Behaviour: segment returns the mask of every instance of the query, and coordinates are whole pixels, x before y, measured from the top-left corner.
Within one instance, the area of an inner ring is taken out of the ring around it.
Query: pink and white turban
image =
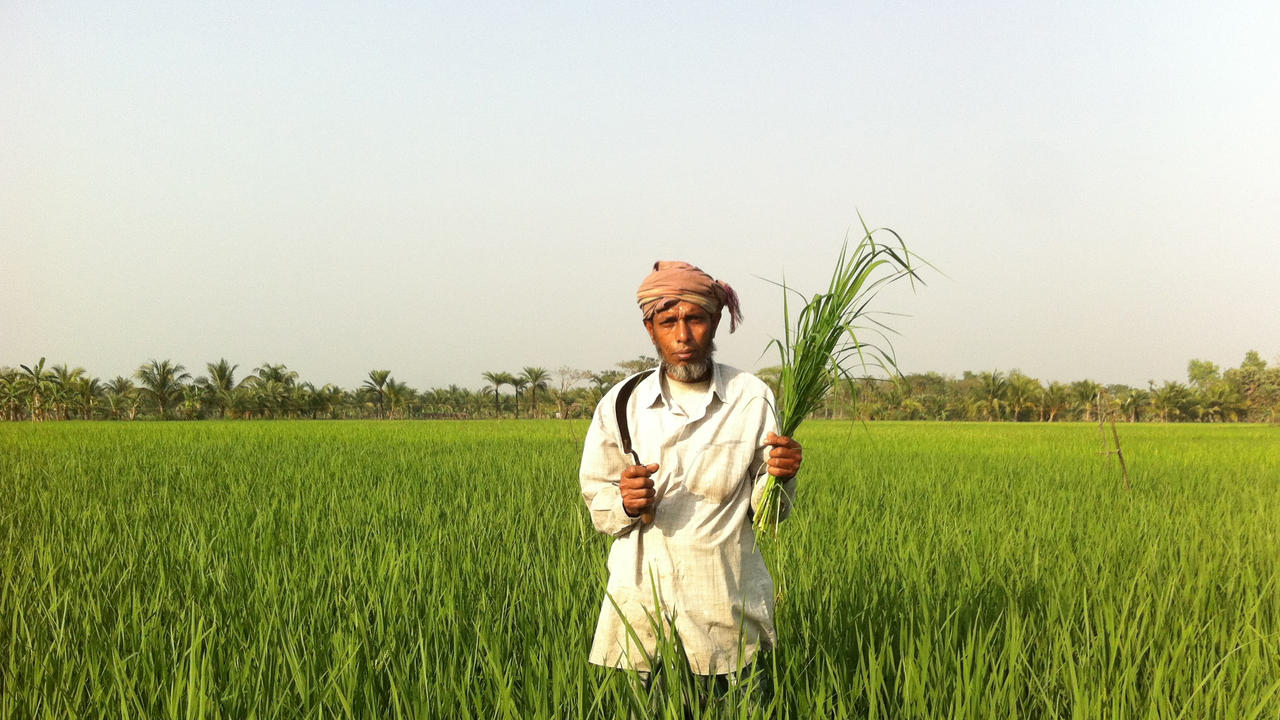
[[[728,307],[731,321],[730,332],[735,332],[737,324],[743,321],[737,294],[727,283],[714,279],[702,270],[688,263],[677,261],[659,261],[654,263],[653,272],[648,275],[637,291],[637,301],[645,320],[681,301],[685,301],[698,305],[715,318],[724,306]]]

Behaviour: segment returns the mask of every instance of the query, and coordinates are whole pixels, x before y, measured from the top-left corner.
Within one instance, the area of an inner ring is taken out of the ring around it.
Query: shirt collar
[[[661,381],[661,368],[659,367],[640,382],[635,391],[641,407],[648,408],[654,407],[661,401],[664,406],[670,406],[670,398],[664,395]],[[721,363],[713,363],[713,367],[711,387],[713,395],[724,403],[726,396],[725,382]]]

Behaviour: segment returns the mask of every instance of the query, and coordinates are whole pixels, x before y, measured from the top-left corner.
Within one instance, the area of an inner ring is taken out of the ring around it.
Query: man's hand
[[[802,446],[793,439],[770,432],[764,445],[773,447],[769,454],[768,461],[769,473],[779,480],[787,480],[795,476],[799,470],[802,463]]]
[[[656,504],[654,500],[655,493],[654,484],[650,476],[659,469],[658,463],[644,466],[638,465],[627,467],[622,473],[619,484],[620,492],[625,512],[632,517],[637,517],[647,512],[651,512]]]

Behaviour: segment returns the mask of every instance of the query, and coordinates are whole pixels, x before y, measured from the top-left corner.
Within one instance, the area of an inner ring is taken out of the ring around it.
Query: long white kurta
[[[637,384],[626,407],[633,446],[643,464],[660,464],[653,477],[657,500],[653,524],[645,525],[624,513],[618,486],[622,471],[635,462],[622,452],[615,410],[620,384],[612,388],[599,403],[586,438],[580,471],[581,491],[597,530],[617,537],[608,556],[609,579],[589,659],[593,664],[647,670],[658,645],[658,632],[677,631],[695,674],[720,674],[735,671],[777,640],[773,620],[773,583],[756,544],[751,518],[767,476],[767,434],[776,430],[771,389],[753,375],[716,363],[710,390],[685,413],[672,399],[666,382],[657,371]],[[783,518],[788,514],[796,486],[794,478],[784,485]]]

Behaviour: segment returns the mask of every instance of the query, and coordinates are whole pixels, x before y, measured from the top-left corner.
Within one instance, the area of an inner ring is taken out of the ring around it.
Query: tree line
[[[486,371],[480,375],[487,384],[475,390],[456,386],[418,390],[396,379],[388,369],[372,369],[359,387],[316,386],[283,364],[266,363],[237,378],[239,366],[223,359],[205,364],[205,372],[194,378],[184,365],[167,360],[150,360],[131,375],[104,380],[91,375],[83,368],[45,362],[0,368],[0,418],[7,421],[183,419],[267,419],[276,418],[361,419],[588,418],[605,392],[628,374],[656,365],[655,358],[642,356],[602,371],[524,367],[520,372]],[[884,379],[860,378],[842,382],[815,414],[822,417],[874,420],[942,420],[1038,422],[1095,421],[1101,417],[1130,422],[1277,422],[1280,418],[1280,361],[1270,366],[1252,349],[1239,367],[1224,369],[1203,359],[1188,362],[1188,382],[1169,381],[1141,388],[1083,380],[1069,383],[1040,381],[1017,371],[966,372],[958,378],[930,372],[906,374]],[[776,389],[778,368],[767,368],[756,374]]]

